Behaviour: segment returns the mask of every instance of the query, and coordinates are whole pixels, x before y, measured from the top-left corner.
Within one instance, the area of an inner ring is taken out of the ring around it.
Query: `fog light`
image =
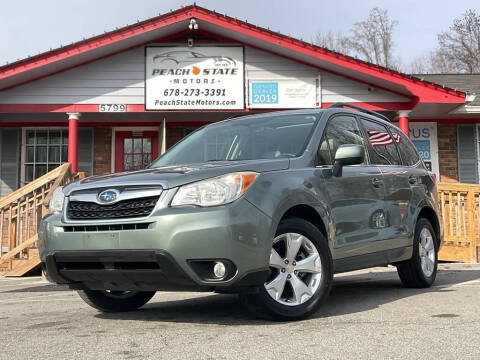
[[[221,262],[215,262],[213,269],[214,275],[217,278],[222,278],[224,277],[226,273],[226,269],[225,265]]]

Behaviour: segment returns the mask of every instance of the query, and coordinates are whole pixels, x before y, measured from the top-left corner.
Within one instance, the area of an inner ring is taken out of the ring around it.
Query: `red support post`
[[[71,173],[74,174],[78,172],[78,122],[80,115],[79,113],[68,113],[68,161],[71,165]]]
[[[400,111],[398,121],[399,119],[399,127],[408,137],[409,135],[409,124],[408,113],[411,111]]]

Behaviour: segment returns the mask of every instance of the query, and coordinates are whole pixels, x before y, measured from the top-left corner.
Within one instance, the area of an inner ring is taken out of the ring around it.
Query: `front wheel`
[[[420,218],[416,224],[413,245],[413,255],[411,259],[397,264],[397,271],[402,282],[405,287],[414,288],[426,288],[432,285],[436,277],[438,262],[438,249],[435,232],[428,219]]]
[[[118,291],[108,290],[104,291],[88,290],[78,291],[79,296],[89,305],[94,308],[103,312],[118,312],[133,311],[146,304],[154,295],[156,291]]]
[[[299,218],[288,218],[280,222],[272,246],[269,263],[271,275],[263,285],[259,286],[255,294],[243,294],[242,299],[245,304],[255,315],[280,320],[294,320],[304,318],[315,312],[326,300],[330,292],[333,276],[333,266],[331,254],[326,239],[318,229],[311,223]]]

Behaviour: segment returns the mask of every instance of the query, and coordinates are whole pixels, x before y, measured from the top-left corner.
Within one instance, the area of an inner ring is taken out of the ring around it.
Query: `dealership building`
[[[259,26],[196,6],[189,6],[165,14],[0,67],[0,196],[4,196],[67,161],[71,162],[73,171],[84,171],[90,174],[102,174],[143,168],[152,160],[186,135],[200,126],[234,116],[284,109],[325,108],[336,102],[347,102],[380,112],[387,116],[409,134],[427,164],[443,182],[479,183],[478,161],[480,110],[480,102],[475,99],[475,88],[480,88],[479,75],[409,75],[352,58]]]

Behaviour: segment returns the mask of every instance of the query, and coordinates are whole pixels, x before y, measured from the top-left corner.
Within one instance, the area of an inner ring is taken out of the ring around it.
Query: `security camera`
[[[194,47],[194,39],[192,38],[188,38],[187,41],[187,46],[190,48]]]
[[[196,30],[198,29],[198,25],[195,18],[191,18],[189,23],[188,28],[191,30]]]

